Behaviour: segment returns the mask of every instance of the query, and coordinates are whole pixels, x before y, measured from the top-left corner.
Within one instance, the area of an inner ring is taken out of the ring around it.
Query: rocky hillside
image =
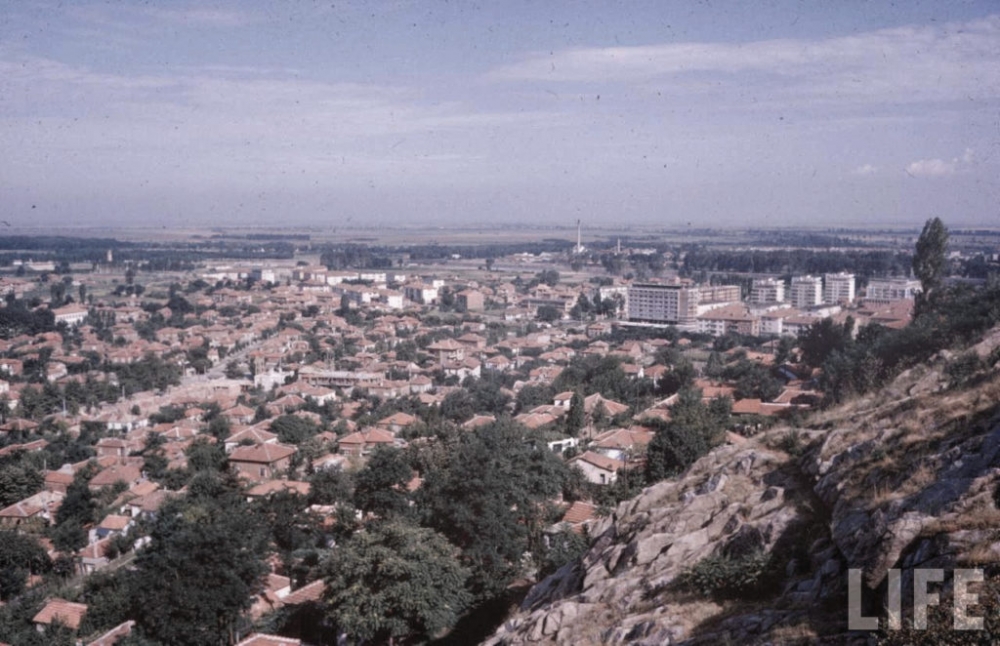
[[[884,598],[886,572],[891,568],[902,568],[906,600],[909,568],[985,565],[1000,561],[1000,512],[997,508],[997,486],[1000,479],[1000,366],[989,366],[1000,340],[996,330],[965,356],[941,353],[925,364],[902,374],[882,391],[816,415],[805,429],[779,428],[745,442],[719,447],[693,465],[679,480],[661,482],[621,505],[592,529],[593,545],[584,556],[535,586],[524,602],[487,643],[492,645],[529,643],[592,644],[840,643],[870,638],[871,634],[847,632],[847,568],[863,568],[867,615],[877,614]]]

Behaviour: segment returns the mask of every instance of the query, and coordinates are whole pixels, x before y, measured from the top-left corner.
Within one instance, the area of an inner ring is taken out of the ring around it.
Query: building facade
[[[850,273],[842,272],[833,274],[824,274],[824,295],[823,299],[825,303],[833,304],[846,302],[851,304],[855,299],[855,275]]]
[[[808,275],[793,277],[791,283],[790,296],[792,306],[798,308],[808,308],[820,305],[823,301],[823,284],[821,278]]]

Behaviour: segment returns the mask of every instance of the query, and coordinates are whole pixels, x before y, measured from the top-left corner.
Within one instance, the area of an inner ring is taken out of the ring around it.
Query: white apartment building
[[[790,297],[792,306],[798,308],[808,308],[817,306],[823,302],[823,283],[821,278],[808,275],[793,277],[791,281]]]
[[[438,295],[438,288],[430,285],[418,283],[411,283],[403,286],[403,292],[406,299],[414,303],[423,304],[430,304],[437,301]]]
[[[640,283],[631,285],[628,291],[627,309],[629,321],[656,323],[670,323],[693,330],[697,329],[697,317],[719,307],[741,303],[740,287],[732,285],[694,287],[674,284],[670,285]]]
[[[824,290],[823,299],[825,303],[834,304],[844,302],[852,303],[855,299],[855,275],[850,273],[842,272],[833,274],[824,274]]]
[[[903,277],[894,277],[892,278],[874,278],[869,281],[866,291],[866,301],[886,303],[903,300],[914,300],[917,294],[923,290],[920,281]]]
[[[679,285],[641,284],[636,283],[628,288],[628,317],[630,321],[657,323],[668,323],[677,324],[683,321],[693,321],[697,315],[698,294],[696,288]]]
[[[785,302],[785,285],[784,281],[773,278],[762,278],[753,280],[750,296],[750,300],[751,304],[766,305],[781,303]]]

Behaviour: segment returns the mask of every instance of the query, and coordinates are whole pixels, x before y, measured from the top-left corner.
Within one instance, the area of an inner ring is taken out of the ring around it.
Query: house
[[[571,405],[571,401],[574,395],[574,391],[565,391],[554,396],[553,405],[568,410]]]
[[[278,493],[286,492],[305,497],[309,495],[311,485],[307,482],[294,481],[281,479],[283,480],[271,480],[258,484],[250,489],[246,493],[249,502],[255,498],[266,498]]]
[[[132,634],[132,628],[136,624],[131,619],[122,624],[119,624],[90,643],[86,646],[113,646],[119,642],[117,641]]]
[[[258,427],[251,427],[235,432],[224,440],[225,452],[230,453],[242,444],[246,445],[263,444],[272,444],[277,443],[278,437],[277,435]]]
[[[238,643],[236,646],[302,646],[301,640],[297,639],[264,634],[254,633]]]
[[[54,315],[55,324],[64,323],[71,327],[84,322],[88,315],[88,309],[79,305],[67,305],[67,306],[54,309],[52,311]]]
[[[104,568],[109,564],[111,560],[108,555],[111,547],[111,537],[92,542],[80,550],[78,554],[79,559],[78,566],[80,573],[87,575]]]
[[[624,462],[590,451],[588,451],[573,459],[569,462],[579,467],[588,481],[595,484],[605,485],[614,483],[617,479],[617,471],[625,466]]]
[[[339,451],[342,455],[351,456],[368,455],[377,445],[392,446],[404,443],[388,431],[376,428],[370,428],[347,435],[339,440]]]
[[[409,426],[418,422],[418,418],[410,414],[402,412],[397,412],[381,420],[376,423],[376,428],[388,431],[394,434],[398,433]]]
[[[141,469],[137,466],[125,464],[116,464],[102,470],[89,481],[88,486],[93,491],[98,491],[106,487],[112,486],[119,482],[124,482],[127,486],[131,486],[139,482],[142,478],[142,474]]]
[[[88,644],[88,646],[113,646],[121,639],[130,635],[135,623],[132,619],[113,628]]]
[[[593,450],[612,459],[621,460],[626,460],[644,453],[646,448],[653,439],[655,432],[645,427],[632,427],[627,429],[612,429],[598,435],[589,447]]]
[[[450,362],[461,362],[465,357],[466,346],[453,339],[448,338],[434,343],[427,346],[426,351],[438,354],[438,361],[443,364]]]
[[[240,474],[253,482],[260,482],[274,478],[280,472],[289,469],[291,457],[297,451],[297,447],[285,445],[278,443],[236,447],[229,456],[230,465]]]
[[[40,633],[44,633],[49,626],[58,623],[74,631],[78,629],[83,617],[88,609],[88,605],[70,602],[59,598],[51,598],[32,620]]]
[[[456,293],[456,303],[459,308],[468,311],[484,311],[484,298],[482,292],[475,290],[469,289]]]
[[[102,539],[115,535],[126,533],[134,524],[133,519],[127,516],[108,514],[92,531],[93,537],[91,541]]]
[[[586,414],[592,418],[596,410],[603,406],[606,417],[611,418],[625,413],[630,409],[627,405],[605,398],[598,393],[594,393],[584,399],[584,407]]]
[[[43,490],[0,511],[0,526],[11,527],[33,524],[43,527],[47,526],[53,519],[58,508],[64,497],[64,493]]]
[[[555,534],[562,530],[567,528],[575,533],[582,534],[590,523],[597,518],[596,512],[597,508],[593,503],[581,501],[574,501],[567,509],[564,513],[559,523],[552,526],[545,532],[548,534]]]
[[[485,360],[484,365],[486,369],[498,372],[506,372],[512,369],[512,363],[504,354],[499,354]]]

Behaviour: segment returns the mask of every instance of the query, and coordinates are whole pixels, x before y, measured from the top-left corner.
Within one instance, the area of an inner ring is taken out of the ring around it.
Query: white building
[[[808,275],[793,277],[791,281],[790,297],[792,306],[798,308],[808,308],[817,306],[823,302],[823,284],[821,278]]]
[[[413,303],[424,304],[430,304],[437,301],[438,296],[438,288],[430,285],[419,283],[412,283],[404,285],[403,290],[405,298]]]
[[[892,278],[874,278],[869,281],[866,291],[866,301],[886,303],[903,300],[914,300],[917,294],[923,290],[920,281],[903,277],[894,277]]]
[[[785,285],[784,281],[773,278],[753,279],[750,297],[751,304],[765,305],[776,304],[785,302]]]
[[[698,294],[695,288],[678,285],[644,284],[632,284],[628,290],[628,320],[639,322],[679,324],[683,321],[693,321],[697,315]]]
[[[855,275],[844,272],[833,274],[825,274],[824,279],[824,295],[823,299],[825,303],[835,304],[845,302],[849,303],[854,301],[855,297]]]

